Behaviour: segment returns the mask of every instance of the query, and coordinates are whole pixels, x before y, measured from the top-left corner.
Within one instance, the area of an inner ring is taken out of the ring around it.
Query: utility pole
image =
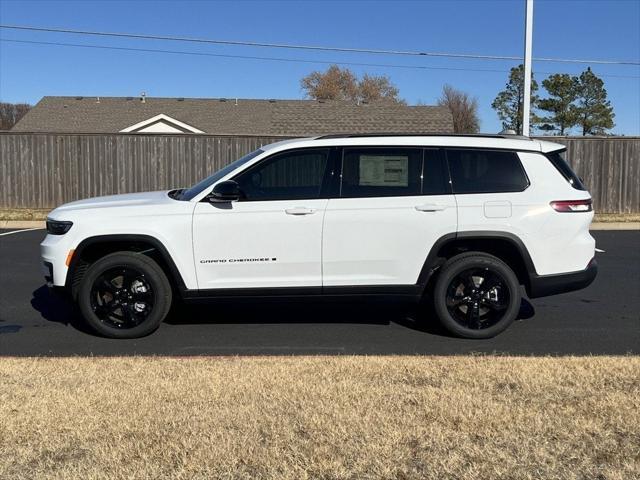
[[[524,67],[524,91],[523,108],[522,133],[525,137],[530,135],[530,122],[531,100],[532,61],[532,47],[533,13],[533,0],[525,0],[526,4],[525,29]]]

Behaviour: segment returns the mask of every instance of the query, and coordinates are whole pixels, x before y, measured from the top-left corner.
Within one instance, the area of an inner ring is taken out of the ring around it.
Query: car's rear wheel
[[[172,296],[171,287],[165,274],[154,260],[142,254],[131,252],[117,252],[105,256],[91,265],[82,279],[77,298],[79,308],[88,325],[101,335],[113,338],[135,338],[147,335],[157,329],[166,316],[170,308]]]
[[[521,302],[520,286],[517,277],[511,268],[501,260],[491,255],[478,252],[470,252],[453,257],[444,264],[439,273],[433,292],[433,306],[440,322],[449,332],[459,337],[481,339],[490,338],[504,331],[517,317]]]

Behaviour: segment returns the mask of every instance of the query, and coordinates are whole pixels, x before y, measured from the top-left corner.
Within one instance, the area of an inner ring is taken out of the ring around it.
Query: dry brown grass
[[[636,222],[640,222],[640,214],[626,214],[604,213],[596,213],[594,218],[594,222],[601,223],[621,223]]]
[[[640,357],[547,358],[475,357],[272,357],[69,359],[0,359],[0,479],[54,478],[75,479],[119,478],[172,479],[200,478],[257,479],[560,479],[592,480],[637,479],[640,471]]]
[[[0,209],[0,220],[5,221],[5,220],[12,221],[40,221],[45,220],[47,215],[52,209]]]

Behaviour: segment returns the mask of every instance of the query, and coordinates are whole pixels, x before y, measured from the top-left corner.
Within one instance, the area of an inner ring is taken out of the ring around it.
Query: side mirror
[[[225,202],[229,202],[239,200],[241,196],[241,191],[237,182],[230,180],[226,180],[215,185],[211,193],[206,198],[210,203]]]

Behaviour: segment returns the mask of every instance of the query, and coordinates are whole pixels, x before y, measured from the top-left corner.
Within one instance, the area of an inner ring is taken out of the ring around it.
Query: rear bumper
[[[582,271],[563,274],[545,275],[541,276],[535,275],[530,278],[530,287],[528,293],[530,298],[536,298],[558,294],[583,289],[590,285],[594,281],[598,270],[597,263],[594,258],[589,264],[586,269]]]

